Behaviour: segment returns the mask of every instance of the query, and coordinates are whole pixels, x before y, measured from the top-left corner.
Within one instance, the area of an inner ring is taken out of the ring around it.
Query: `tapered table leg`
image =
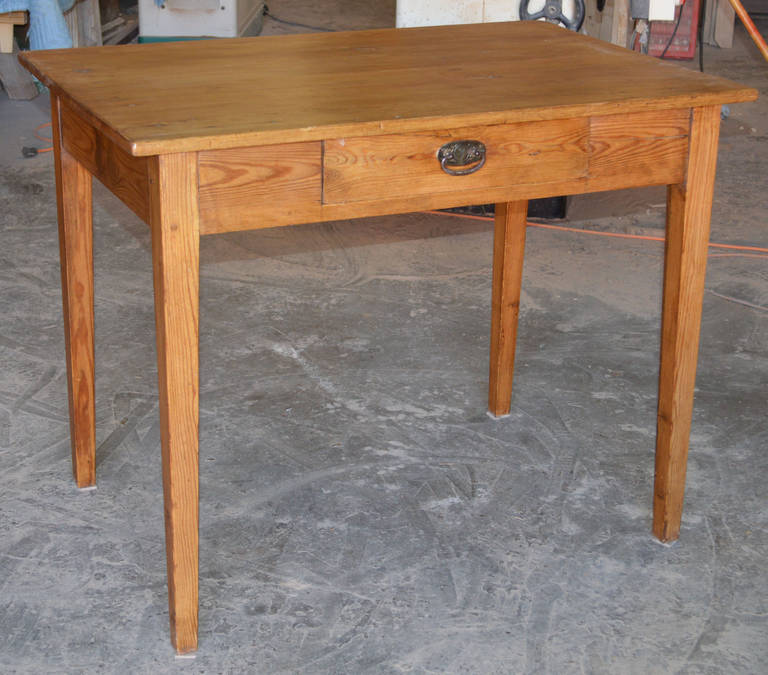
[[[198,413],[199,224],[197,196],[198,177],[196,153],[183,153],[156,157],[151,166],[151,221],[158,367],[169,608],[172,644],[180,654],[197,649],[198,607]]]
[[[94,368],[94,297],[93,274],[92,199],[92,179],[90,173],[63,148],[61,136],[58,97],[52,93],[52,124],[57,197],[61,273],[71,442],[73,474],[78,487],[86,487],[95,484],[95,391]]]
[[[676,540],[679,534],[683,503],[688,447],[692,414],[711,210],[714,186],[720,114],[719,105],[693,109],[690,134],[687,177],[685,183],[668,186],[666,239],[664,275],[661,347],[654,496],[653,533],[662,541]]]
[[[489,388],[489,410],[494,416],[507,415],[510,411],[517,329],[522,276],[527,215],[527,200],[496,204],[493,255],[492,310]]]

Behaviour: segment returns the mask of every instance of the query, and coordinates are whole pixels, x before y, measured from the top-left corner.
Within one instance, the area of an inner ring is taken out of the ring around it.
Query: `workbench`
[[[653,493],[653,533],[664,542],[677,539],[681,520],[721,105],[756,99],[756,90],[715,77],[697,73],[541,22],[519,22],[62,50],[22,54],[20,61],[51,89],[73,466],[77,486],[93,486],[95,479],[94,341],[91,177],[96,177],[151,227],[171,641],[180,653],[197,649],[198,615],[198,371],[199,241],[206,234],[496,202],[491,305],[489,411],[504,416],[510,409],[528,199],[651,185],[668,185],[655,481]]]

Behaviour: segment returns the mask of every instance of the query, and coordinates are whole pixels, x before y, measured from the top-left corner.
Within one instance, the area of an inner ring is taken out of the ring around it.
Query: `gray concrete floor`
[[[491,259],[491,223],[441,215],[417,214],[209,237],[202,242],[201,325],[201,516],[200,649],[194,659],[176,659],[168,641],[150,255],[148,229],[101,187],[95,192],[98,490],[77,491],[71,480],[51,154],[23,161],[18,150],[47,116],[46,100],[14,103],[0,94],[0,181],[0,672],[5,673],[765,673],[768,669],[768,260],[731,250],[714,250],[709,262],[685,512],[680,542],[664,547],[650,536],[662,247],[657,243],[530,228],[512,415],[496,421],[485,415]],[[739,26],[734,50],[706,49],[707,69],[761,87],[761,102],[735,107],[723,126],[712,241],[767,247],[768,71]],[[574,199],[567,227],[658,235],[663,224],[663,189]],[[392,23],[391,2],[375,13],[367,2],[337,3],[334,15],[284,0],[269,3],[274,13],[293,20],[349,28]]]

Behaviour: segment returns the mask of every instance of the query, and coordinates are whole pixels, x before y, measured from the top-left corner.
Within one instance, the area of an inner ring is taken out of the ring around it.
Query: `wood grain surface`
[[[180,654],[196,649],[198,620],[198,477],[199,364],[198,348],[199,336],[199,236],[196,192],[198,179],[197,159],[194,153],[182,153],[153,159],[150,166],[151,186],[151,220],[159,391],[169,610],[172,643]]]
[[[654,499],[653,532],[662,542],[678,539],[682,513],[689,439],[692,415],[703,296],[717,153],[720,112],[719,107],[713,106],[693,110],[687,178],[684,184],[671,185],[668,189],[666,242],[663,299]]]
[[[519,311],[527,220],[527,200],[496,204],[493,253],[489,385],[489,412],[496,416],[506,415],[510,412]]]
[[[95,177],[128,206],[145,222],[149,223],[149,196],[148,159],[141,157],[134,157],[118,146],[109,138],[84,120],[66,102],[62,102],[61,117],[63,146]]]
[[[25,52],[19,60],[47,85],[60,87],[92,117],[92,122],[129,153],[139,155],[455,128],[459,127],[685,107],[751,100],[758,95],[754,89],[706,74],[698,73],[541,22],[513,22],[266,37]]]
[[[626,182],[632,177],[640,184],[669,184],[679,182],[684,174],[686,165],[686,153],[690,121],[690,110],[685,108],[677,110],[656,111],[626,115],[593,116],[590,126],[590,157],[589,174],[591,179],[610,178]]]
[[[225,150],[204,151],[199,153],[199,190],[201,226],[207,232],[214,232],[310,222],[322,220],[321,207],[322,180],[321,161],[322,148],[320,142],[312,142]]]
[[[61,140],[61,115],[59,99],[54,95],[51,100],[53,141],[56,179],[64,325],[73,475],[79,488],[95,485],[95,382],[94,359],[94,296],[92,210],[92,178],[87,169],[63,148]]]
[[[594,117],[582,120],[557,120],[384,136],[206,151],[199,152],[200,182],[200,232],[205,234],[465,205],[507,201],[651,185],[661,185],[681,182],[685,176],[690,109]],[[487,164],[479,172],[466,176],[449,176],[442,171],[436,157],[437,148],[456,137],[485,141],[488,154]]]
[[[333,139],[325,142],[323,193],[323,203],[342,203],[368,200],[385,196],[389,199],[527,183],[567,181],[586,176],[588,163],[588,119],[574,119],[462,128],[440,131],[370,137]],[[437,159],[438,150],[446,143],[458,140],[474,140],[482,142],[486,148],[486,164],[476,172],[465,176],[453,176],[443,172]]]

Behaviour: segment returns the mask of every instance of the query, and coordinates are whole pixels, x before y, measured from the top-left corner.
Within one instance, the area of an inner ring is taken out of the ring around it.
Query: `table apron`
[[[149,164],[151,158],[133,156],[126,152],[103,133],[93,126],[62,98],[60,108],[60,119],[62,142],[63,147],[114,194],[119,198],[145,222],[149,223]]]
[[[691,108],[669,110],[441,130],[411,134],[397,134],[215,150],[198,151],[200,234],[206,234],[487,203],[495,203],[644,186],[684,183],[686,174]],[[153,158],[131,156],[62,100],[61,113],[62,142],[67,151],[147,223],[151,183],[148,170]],[[470,175],[454,176],[443,172],[436,153],[444,143],[456,140],[479,140],[486,146],[486,164]]]

